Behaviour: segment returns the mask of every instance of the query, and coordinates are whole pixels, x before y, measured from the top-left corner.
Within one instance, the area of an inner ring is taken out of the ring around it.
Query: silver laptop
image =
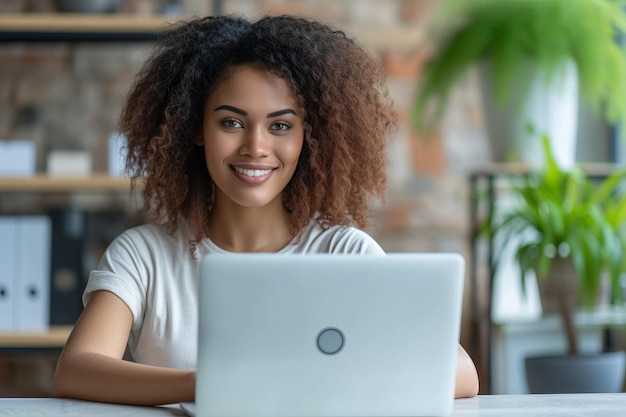
[[[457,346],[459,341],[464,269],[463,257],[454,254],[332,255],[300,255],[234,254],[205,256],[200,263],[200,296],[199,339],[195,404],[181,404],[190,414],[200,417],[408,416],[445,416],[452,412],[454,394]]]

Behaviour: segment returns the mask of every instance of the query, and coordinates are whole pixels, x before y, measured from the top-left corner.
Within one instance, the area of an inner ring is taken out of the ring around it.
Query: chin
[[[252,209],[257,208],[262,208],[271,205],[271,203],[275,200],[261,199],[244,199],[237,201],[236,199],[235,203],[243,208],[248,208]]]

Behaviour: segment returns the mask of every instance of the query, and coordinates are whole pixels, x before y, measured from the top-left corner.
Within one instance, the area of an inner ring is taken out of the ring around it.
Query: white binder
[[[15,331],[45,331],[49,328],[50,264],[51,221],[47,216],[20,216],[17,225],[17,230],[15,244],[16,251],[15,262],[15,291],[17,295],[14,301],[14,317]]]
[[[15,291],[14,285],[15,279],[15,270],[14,266],[15,254],[15,242],[17,217],[13,216],[0,216],[0,331],[10,331],[14,330],[14,319]]]

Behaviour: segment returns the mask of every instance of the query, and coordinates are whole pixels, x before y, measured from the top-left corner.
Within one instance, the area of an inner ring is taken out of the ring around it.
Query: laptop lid
[[[199,338],[196,391],[196,416],[226,417],[383,416],[443,416],[451,413],[454,395],[457,349],[459,339],[464,269],[463,257],[455,254],[315,255],[232,254],[206,256],[201,260]]]

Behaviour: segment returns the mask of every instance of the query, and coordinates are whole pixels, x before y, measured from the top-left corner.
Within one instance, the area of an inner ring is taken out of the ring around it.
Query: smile
[[[251,177],[259,177],[264,176],[272,172],[272,170],[270,169],[246,169],[237,167],[233,167],[233,170],[239,174]]]

